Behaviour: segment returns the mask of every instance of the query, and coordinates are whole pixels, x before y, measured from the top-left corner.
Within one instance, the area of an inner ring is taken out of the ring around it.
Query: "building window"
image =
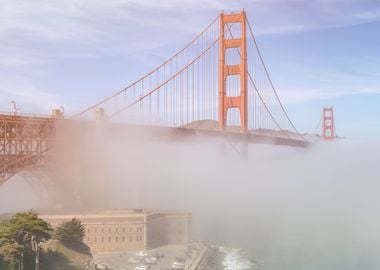
[[[90,237],[87,238],[88,242],[90,242]]]
[[[125,242],[125,236],[123,236],[122,241]]]
[[[110,243],[111,241],[111,237],[110,236],[108,240],[109,240]]]
[[[111,228],[109,228],[109,233],[111,233]]]
[[[116,228],[115,230],[116,234],[118,232],[118,228]]]
[[[132,228],[131,226],[129,231],[132,232]]]
[[[88,233],[90,233],[90,229],[88,227],[87,232]]]
[[[115,242],[118,242],[118,237],[115,237]]]
[[[97,228],[96,229],[95,227],[94,232],[97,233]]]
[[[101,241],[102,242],[104,242],[104,238],[102,236]]]
[[[136,236],[136,241],[140,240],[139,239],[139,236]]]
[[[129,236],[129,242],[132,242],[132,236]]]
[[[123,228],[123,234],[125,232],[125,228]]]
[[[95,242],[97,242],[97,238],[95,236],[94,241]]]
[[[104,228],[103,229],[102,227],[101,232],[104,233]]]

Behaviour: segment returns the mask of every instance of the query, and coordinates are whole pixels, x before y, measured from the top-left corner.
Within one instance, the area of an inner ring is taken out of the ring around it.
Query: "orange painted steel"
[[[19,171],[27,167],[39,164],[50,149],[54,140],[55,126],[55,118],[48,117],[32,116],[8,115],[0,114],[0,185]]]
[[[323,110],[323,139],[326,141],[330,141],[335,139],[334,117],[333,107],[324,107]]]
[[[241,13],[235,14],[228,14],[220,13],[220,37],[219,42],[220,46],[219,65],[218,93],[219,107],[219,129],[223,131],[227,127],[228,110],[236,107],[240,113],[240,133],[246,133],[248,129],[248,106],[247,101],[248,97],[247,92],[247,58],[246,35],[246,14],[243,10]],[[239,75],[240,81],[240,95],[232,97],[227,95],[227,76]],[[226,51],[230,48],[237,48],[239,51],[240,59],[240,63],[235,65],[230,65],[226,64]],[[225,33],[226,26],[230,27],[226,24],[240,24],[242,33],[240,38],[233,38],[227,39]]]
[[[198,35],[186,46],[163,63],[126,87],[68,119],[64,119],[59,110],[55,110],[53,117],[0,113],[0,185],[23,168],[43,164],[54,142],[59,145],[58,117],[65,122],[87,121],[94,110],[109,122],[113,119],[117,123],[132,125],[143,125],[147,134],[151,133],[148,126],[153,130],[152,134],[158,135],[156,129],[179,136],[184,134],[193,135],[197,133],[227,138],[233,145],[240,140],[244,145],[254,143],[265,143],[304,147],[308,144],[290,120],[277,94],[263,60],[245,12],[240,13],[228,14],[221,13]],[[280,112],[290,124],[289,130],[281,126],[274,111],[265,94],[266,85],[262,80],[269,81],[269,89],[280,106]],[[332,140],[335,135],[334,122],[332,108],[325,108],[324,135],[325,140]],[[237,52],[231,61],[229,51]],[[267,121],[272,121],[275,126],[270,127]],[[261,65],[261,73],[259,68],[250,63]],[[236,36],[234,30],[240,30]],[[239,112],[239,116],[233,112],[235,110]],[[326,116],[330,110],[331,116]],[[69,130],[74,129],[71,124]],[[260,78],[262,73],[265,78]]]

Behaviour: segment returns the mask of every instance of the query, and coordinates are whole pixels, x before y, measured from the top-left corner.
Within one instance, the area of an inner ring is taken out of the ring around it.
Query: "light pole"
[[[13,113],[15,117],[17,113],[17,111],[18,109],[15,101],[11,101],[11,104],[13,104]]]

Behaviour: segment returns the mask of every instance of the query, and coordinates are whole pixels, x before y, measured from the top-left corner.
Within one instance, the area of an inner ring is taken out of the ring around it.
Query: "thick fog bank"
[[[380,263],[378,256],[380,249],[380,201],[378,193],[380,187],[378,163],[380,159],[379,145],[361,143],[353,141],[342,141],[331,143],[318,143],[307,149],[296,149],[272,146],[250,146],[248,161],[230,156],[220,156],[219,142],[205,142],[194,145],[128,145],[125,150],[135,154],[114,161],[112,202],[114,206],[130,205],[140,207],[184,208],[192,211],[194,218],[194,236],[214,243],[247,248],[253,257],[263,264],[264,269],[379,269]]]
[[[103,140],[100,145],[96,139],[88,139],[78,155],[70,156],[70,164],[58,169],[66,172],[62,179],[66,180],[62,194],[68,200],[80,202],[86,192],[95,201],[108,201],[111,207],[183,208],[193,212],[193,237],[216,244],[247,248],[252,258],[258,260],[263,269],[379,269],[380,265],[380,222],[379,175],[380,145],[346,140],[330,143],[317,143],[305,149],[264,145],[249,145],[249,156],[247,160],[233,155],[221,155],[220,140],[199,137],[196,142],[150,142],[133,139],[121,142],[117,140]],[[26,194],[33,191],[25,189],[25,183],[20,190],[15,178],[0,188],[0,211],[45,206],[43,200]],[[76,169],[70,173],[69,166]]]

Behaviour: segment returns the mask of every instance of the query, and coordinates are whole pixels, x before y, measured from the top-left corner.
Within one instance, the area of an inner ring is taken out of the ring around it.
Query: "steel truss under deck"
[[[44,157],[48,154],[48,150],[52,147],[55,131],[55,118],[32,116],[10,115],[0,115],[0,185],[2,184],[16,173],[28,167],[37,165],[41,163]]]

